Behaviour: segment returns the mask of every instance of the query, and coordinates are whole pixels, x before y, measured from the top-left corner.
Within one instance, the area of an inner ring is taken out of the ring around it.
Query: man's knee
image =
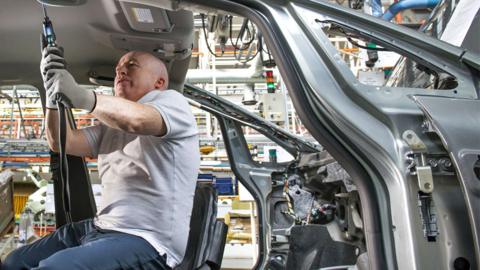
[[[6,258],[2,266],[1,270],[25,270],[29,269],[42,270],[56,270],[56,269],[60,270],[69,269],[68,265],[65,265],[60,262],[55,261],[47,258],[39,262],[38,266],[29,264],[25,259],[29,256],[25,256],[24,252],[22,252],[22,247],[10,253]]]
[[[24,260],[24,256],[21,255],[21,251],[22,250],[18,249],[11,252],[2,263],[2,265],[1,269],[4,270],[13,270],[28,269],[29,267]]]

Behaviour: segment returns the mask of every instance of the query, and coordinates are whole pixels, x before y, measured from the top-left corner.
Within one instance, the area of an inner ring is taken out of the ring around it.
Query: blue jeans
[[[146,241],[139,237],[119,232],[108,230],[104,230],[94,226],[92,219],[65,225],[60,228],[53,233],[29,245],[24,246],[14,251],[8,255],[3,265],[3,270],[38,269],[46,270],[55,269],[100,269],[104,270],[123,269],[171,269],[166,264],[166,258],[162,256]]]

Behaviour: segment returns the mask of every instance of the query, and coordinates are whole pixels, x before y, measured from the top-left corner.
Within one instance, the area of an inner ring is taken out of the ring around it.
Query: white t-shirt
[[[108,127],[103,124],[83,129],[93,153],[98,159],[99,176],[102,182],[102,200],[94,223],[101,228],[114,230],[142,237],[147,241],[162,255],[167,254],[167,264],[172,268],[182,260],[186,250],[193,199],[200,162],[198,132],[195,120],[187,101],[183,95],[174,90],[154,90],[142,97],[138,102],[151,106],[158,110],[166,124],[167,132],[162,137],[131,134]]]

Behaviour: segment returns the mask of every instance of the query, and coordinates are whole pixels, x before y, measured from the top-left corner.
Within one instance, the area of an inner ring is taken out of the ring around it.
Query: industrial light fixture
[[[171,32],[174,26],[171,22],[168,14],[166,10],[158,7],[154,5],[144,4],[140,2],[132,0],[119,0],[122,10],[131,28],[136,31],[154,33],[167,33]]]
[[[267,70],[265,73],[266,81],[267,85],[267,89],[268,93],[275,93],[276,88],[275,87],[275,83],[273,75],[273,71],[271,70]]]

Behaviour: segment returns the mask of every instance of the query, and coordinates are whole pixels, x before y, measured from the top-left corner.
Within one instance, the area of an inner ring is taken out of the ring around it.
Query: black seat
[[[219,270],[221,265],[228,227],[224,222],[217,220],[217,196],[216,191],[211,184],[198,183],[196,188],[190,224],[190,231],[184,260],[174,269],[179,270],[190,270],[194,269],[209,270]]]

